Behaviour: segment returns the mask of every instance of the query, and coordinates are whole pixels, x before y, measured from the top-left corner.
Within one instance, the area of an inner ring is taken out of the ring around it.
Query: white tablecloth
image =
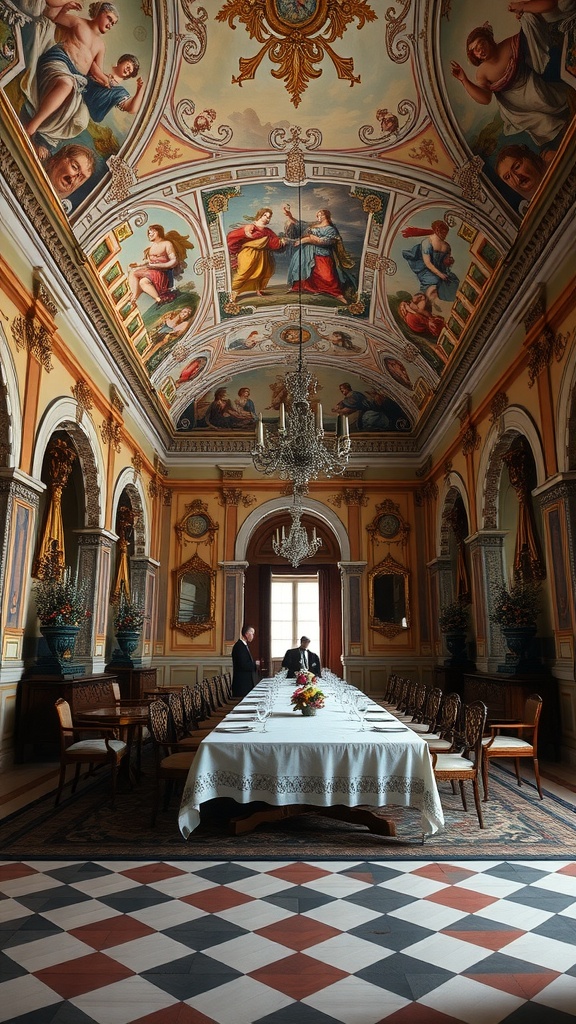
[[[261,801],[274,805],[306,804],[321,807],[336,805],[380,807],[387,804],[420,808],[423,834],[433,834],[443,828],[444,819],[427,744],[411,730],[378,732],[367,725],[366,731],[360,731],[358,722],[349,720],[335,697],[327,698],[325,708],[309,719],[291,709],[290,696],[294,689],[294,682],[281,686],[264,734],[256,723],[253,731],[233,733],[217,728],[202,741],[189,773],[179,813],[179,827],[187,839],[200,822],[200,804],[215,798],[231,798],[242,804]],[[251,720],[230,715],[222,722],[224,726]],[[250,694],[239,707],[255,703]],[[398,724],[393,718],[389,725]]]

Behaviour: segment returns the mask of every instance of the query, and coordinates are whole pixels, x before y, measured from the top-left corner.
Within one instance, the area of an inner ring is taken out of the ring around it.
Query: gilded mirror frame
[[[216,571],[195,554],[191,559],[172,571],[173,579],[173,613],[171,621],[171,627],[183,633],[191,639],[203,632],[215,628],[215,583]],[[204,581],[207,588],[207,599],[201,612],[192,616],[188,621],[179,618],[182,599],[182,585],[186,576],[200,577]]]
[[[369,622],[370,628],[380,633],[388,638],[392,639],[410,627],[409,579],[410,570],[396,561],[390,554],[370,571],[368,577],[369,601]],[[377,613],[375,594],[375,583],[378,578],[388,575],[399,576],[403,579],[404,612],[405,626],[392,619],[388,620],[380,617]]]

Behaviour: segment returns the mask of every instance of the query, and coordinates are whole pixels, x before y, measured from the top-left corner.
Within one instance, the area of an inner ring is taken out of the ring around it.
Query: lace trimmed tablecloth
[[[415,807],[421,811],[422,833],[432,835],[443,828],[444,819],[427,744],[411,730],[391,731],[398,721],[378,724],[388,726],[390,731],[375,731],[368,722],[365,732],[342,711],[337,698],[330,698],[316,716],[307,718],[291,710],[290,701],[293,685],[283,685],[278,695],[265,733],[247,717],[230,716],[201,743],[188,775],[179,812],[179,827],[186,840],[200,823],[200,804],[215,798],[230,798],[241,804],[260,801],[277,806],[304,804],[322,807],[335,805],[380,807],[387,805]],[[226,732],[225,727],[248,722],[255,727],[251,731]],[[254,702],[250,694],[239,707]]]

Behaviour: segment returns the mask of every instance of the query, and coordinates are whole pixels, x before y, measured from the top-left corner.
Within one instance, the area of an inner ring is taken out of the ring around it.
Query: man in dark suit
[[[287,650],[282,663],[282,667],[288,668],[287,678],[294,678],[298,672],[302,669],[309,671],[316,675],[320,675],[321,671],[321,666],[319,656],[308,650],[310,639],[303,635],[300,640],[300,646],[296,648]]]
[[[255,630],[253,626],[246,625],[242,627],[241,635],[232,648],[233,675],[232,682],[232,696],[236,698],[242,698],[250,692],[256,683],[258,678],[257,667],[248,646],[254,638]]]

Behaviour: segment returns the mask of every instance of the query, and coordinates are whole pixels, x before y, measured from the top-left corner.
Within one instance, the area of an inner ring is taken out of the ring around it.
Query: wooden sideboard
[[[69,702],[73,712],[84,707],[110,701],[112,683],[117,681],[117,674],[104,673],[96,675],[65,679],[54,676],[30,676],[19,681],[17,695],[15,755],[15,763],[21,763],[30,760],[59,758],[60,747],[58,718],[54,706],[57,699],[62,698]]]
[[[107,667],[110,672],[114,673],[119,683],[122,699],[141,700],[145,692],[156,689],[157,683],[157,670],[153,667],[139,667],[115,666],[111,664]]]
[[[507,721],[519,721],[523,719],[526,698],[537,692],[543,699],[543,703],[539,734],[539,753],[542,757],[558,761],[560,757],[560,722],[557,680],[551,676],[541,673],[523,676],[513,676],[498,674],[465,673],[463,677],[463,699],[466,704],[476,700],[484,701],[488,709],[488,722]]]

